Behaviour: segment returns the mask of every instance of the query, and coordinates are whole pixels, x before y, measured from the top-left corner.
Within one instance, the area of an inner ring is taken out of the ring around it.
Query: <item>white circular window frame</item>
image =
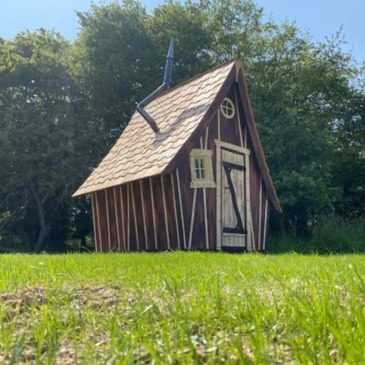
[[[228,119],[232,119],[235,115],[235,108],[234,104],[231,99],[230,100],[227,96],[223,101],[220,107],[221,112],[224,117]]]

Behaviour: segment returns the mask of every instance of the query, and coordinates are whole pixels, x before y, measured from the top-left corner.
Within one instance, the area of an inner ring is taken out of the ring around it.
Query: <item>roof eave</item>
[[[245,115],[248,129],[259,167],[262,174],[268,197],[274,208],[278,213],[282,213],[282,209],[275,189],[273,183],[266,160],[264,152],[258,134],[256,126],[250,101],[248,97],[248,89],[246,79],[243,70],[243,66],[239,60],[236,64],[237,69],[236,80]]]

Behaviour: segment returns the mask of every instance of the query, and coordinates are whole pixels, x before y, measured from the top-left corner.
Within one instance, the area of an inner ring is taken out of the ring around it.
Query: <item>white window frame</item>
[[[192,149],[190,153],[191,182],[190,187],[193,188],[215,188],[216,186],[213,175],[212,161],[213,151],[204,149]],[[202,168],[197,169],[196,164],[197,159],[203,164]],[[202,176],[202,171],[204,171],[204,176]]]
[[[223,116],[227,119],[231,119],[235,116],[236,110],[235,112],[235,107],[234,103],[230,98],[226,97],[223,101],[220,107],[221,112]],[[232,113],[228,114],[226,108],[227,108],[227,104],[231,110],[231,112]]]

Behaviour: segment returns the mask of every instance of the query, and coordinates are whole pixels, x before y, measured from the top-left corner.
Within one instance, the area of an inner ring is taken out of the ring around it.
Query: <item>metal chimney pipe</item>
[[[159,133],[159,128],[155,121],[144,109],[150,102],[156,98],[163,92],[169,88],[171,83],[171,76],[173,64],[174,46],[173,38],[171,39],[169,49],[167,55],[165,69],[163,84],[159,86],[156,90],[137,105],[137,110],[141,115],[149,124],[155,133]]]
[[[173,64],[174,54],[174,44],[173,39],[171,39],[168,52],[167,54],[166,61],[164,77],[164,79],[163,83],[166,84],[167,84],[167,88],[169,88],[171,83],[171,77]]]

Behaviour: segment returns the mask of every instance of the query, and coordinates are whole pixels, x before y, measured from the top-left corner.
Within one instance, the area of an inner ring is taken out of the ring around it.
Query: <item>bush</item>
[[[65,245],[66,243],[66,250],[68,251],[77,252],[81,251],[82,243],[81,239],[71,238],[67,240],[66,239]]]
[[[332,215],[334,216],[321,217],[314,226],[312,237],[312,241],[319,253],[329,252],[332,253],[346,253],[365,252],[365,218],[347,219]]]
[[[9,231],[3,230],[1,231],[0,232],[0,253],[5,252],[25,252],[27,251],[26,246],[23,241],[21,236]]]
[[[267,246],[267,252],[273,254],[278,254],[290,252],[302,253],[303,254],[311,253],[315,253],[317,250],[309,239],[308,237],[300,237],[292,234],[285,233],[278,235],[268,235]]]

